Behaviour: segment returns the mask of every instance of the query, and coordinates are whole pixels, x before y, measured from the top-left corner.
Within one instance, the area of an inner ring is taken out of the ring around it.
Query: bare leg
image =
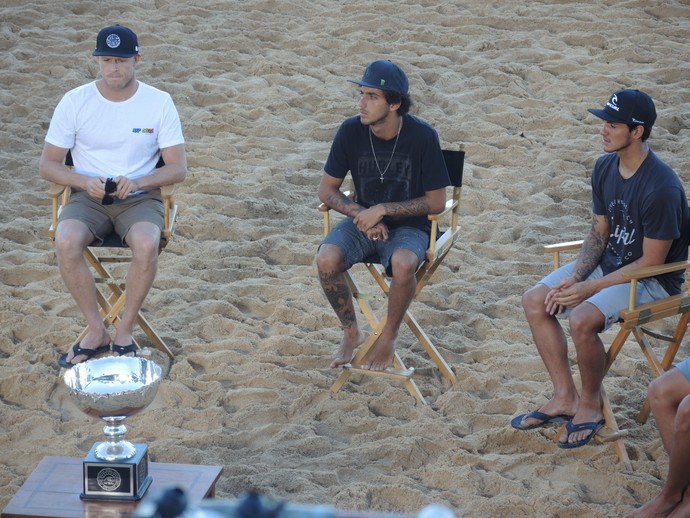
[[[635,512],[628,516],[632,518],[673,516],[677,518],[690,516],[690,473],[687,468],[690,463],[690,384],[682,373],[676,369],[672,369],[651,382],[648,392],[653,413],[664,445],[670,457],[668,477],[660,493]]]
[[[381,333],[362,368],[379,371],[384,370],[392,365],[394,357],[396,339],[405,314],[414,296],[416,288],[415,272],[419,264],[417,256],[413,252],[403,249],[397,249],[391,258],[391,263],[393,275],[388,296],[388,307],[387,318]]]
[[[549,415],[574,415],[578,408],[579,398],[574,382],[568,361],[567,350],[567,339],[560,324],[555,317],[548,313],[544,303],[550,288],[542,284],[538,284],[523,295],[522,300],[523,308],[530,327],[535,344],[550,377],[554,388],[554,396],[538,410]],[[540,423],[534,419],[524,419],[524,426]]]
[[[343,252],[337,245],[323,244],[319,249],[316,260],[320,283],[325,294],[340,321],[344,333],[339,346],[337,354],[330,367],[335,368],[350,362],[357,347],[365,340],[359,329],[354,308],[352,293],[345,279],[344,272],[346,271]]]
[[[571,336],[576,349],[579,369],[582,385],[580,399],[577,411],[572,420],[573,424],[579,424],[589,422],[598,422],[603,418],[602,409],[601,384],[603,380],[606,359],[605,348],[598,333],[604,326],[604,316],[594,305],[585,302],[573,309],[569,320]],[[567,437],[565,429],[559,440],[563,442],[576,442],[584,439],[593,433],[590,429],[574,432]]]
[[[60,222],[57,228],[55,244],[60,273],[67,288],[87,321],[88,331],[80,345],[85,349],[94,349],[110,343],[110,338],[100,316],[95,283],[93,276],[83,255],[84,249],[93,241],[94,237],[85,224],[77,220],[70,219]],[[67,362],[75,364],[85,360],[87,356],[81,355],[74,357],[73,351],[70,350],[67,356]]]
[[[126,295],[124,308],[117,327],[114,344],[124,346],[131,344],[133,339],[132,334],[137,316],[152,285],[157,271],[158,259],[158,250],[160,239],[160,229],[154,224],[147,222],[138,222],[131,227],[126,237],[126,241],[132,252],[132,261],[127,274],[126,285]]]

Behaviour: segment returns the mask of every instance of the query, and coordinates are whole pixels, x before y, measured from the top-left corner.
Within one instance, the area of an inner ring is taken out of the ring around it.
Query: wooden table
[[[3,511],[0,518],[85,518],[117,518],[129,516],[137,506],[139,502],[81,500],[79,495],[83,492],[83,458],[48,456],[41,461]],[[215,496],[215,485],[222,471],[222,466],[210,466],[149,462],[149,472],[153,480],[144,498],[167,487],[180,487],[185,493],[188,503]]]

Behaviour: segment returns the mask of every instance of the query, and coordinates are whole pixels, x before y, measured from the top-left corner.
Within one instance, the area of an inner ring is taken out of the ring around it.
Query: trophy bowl
[[[155,398],[162,376],[162,368],[150,360],[138,357],[117,356],[91,360],[77,364],[64,374],[64,380],[72,400],[80,410],[90,416],[98,418],[106,422],[103,430],[107,440],[95,446],[94,454],[97,459],[113,462],[126,460],[135,456],[137,451],[134,445],[124,439],[126,428],[123,422],[125,418],[137,414],[148,406]]]

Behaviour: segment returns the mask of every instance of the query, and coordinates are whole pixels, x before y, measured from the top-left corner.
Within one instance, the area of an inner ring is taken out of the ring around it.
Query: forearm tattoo
[[[325,203],[330,208],[348,216],[353,216],[365,209],[362,206],[353,201],[349,197],[344,195],[340,190],[329,195]]]
[[[422,216],[426,215],[430,213],[430,206],[425,198],[416,198],[411,200],[400,202],[389,202],[385,204],[386,210],[386,215],[391,216],[403,217]]]
[[[573,272],[573,276],[578,282],[587,278],[596,268],[600,261],[608,242],[608,235],[603,235],[598,232],[595,225],[596,221],[593,221],[590,232],[584,241]]]

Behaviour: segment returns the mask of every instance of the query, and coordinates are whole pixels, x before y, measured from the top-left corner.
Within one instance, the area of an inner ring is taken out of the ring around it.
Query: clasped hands
[[[388,229],[386,224],[381,221],[385,214],[383,208],[379,205],[374,205],[376,206],[360,211],[353,219],[354,223],[360,231],[364,233],[369,239],[376,241],[380,239],[384,242],[388,240]]]
[[[120,176],[113,179],[117,187],[114,192],[107,193],[109,195],[121,199],[126,199],[130,194],[139,190],[139,186],[133,181],[124,176]],[[105,187],[107,179],[100,177],[89,177],[86,182],[86,187],[85,189],[88,195],[94,198],[103,198],[106,193]]]
[[[591,282],[585,281],[579,282],[572,278],[569,278],[562,281],[552,288],[547,294],[545,300],[546,311],[551,315],[555,315],[561,313],[567,308],[571,308],[576,306],[593,295],[596,291]]]

